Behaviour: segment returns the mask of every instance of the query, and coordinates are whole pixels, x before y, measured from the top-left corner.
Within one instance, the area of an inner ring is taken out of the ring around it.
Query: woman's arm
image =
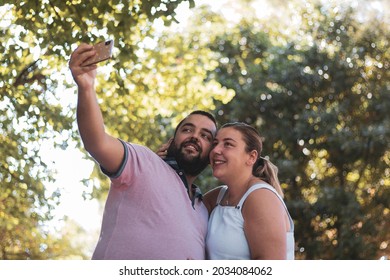
[[[286,259],[287,255],[287,245],[286,236],[289,225],[284,207],[277,196],[271,191],[264,189],[258,189],[249,195],[244,204],[242,211],[244,219],[244,229],[250,250],[252,259],[275,260],[279,260]]]

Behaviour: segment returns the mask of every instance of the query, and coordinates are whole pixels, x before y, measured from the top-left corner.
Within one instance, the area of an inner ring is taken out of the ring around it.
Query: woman
[[[216,136],[213,149],[210,153],[210,162],[214,176],[226,185],[212,190],[205,194],[205,204],[209,210],[210,215],[206,243],[207,254],[209,259],[294,259],[294,249],[293,222],[283,201],[283,194],[277,176],[277,168],[269,161],[261,157],[262,145],[261,137],[253,127],[243,123],[228,123],[221,127]]]
[[[277,168],[272,163],[261,156],[262,148],[262,139],[256,129],[244,123],[237,122],[226,124],[219,129],[215,138],[213,148],[210,153],[210,163],[215,177],[225,185],[214,189],[204,195],[204,203],[208,209],[210,215],[206,240],[207,259],[294,259],[294,225],[283,199],[283,195],[277,175]],[[167,146],[163,145],[157,153],[164,158]]]

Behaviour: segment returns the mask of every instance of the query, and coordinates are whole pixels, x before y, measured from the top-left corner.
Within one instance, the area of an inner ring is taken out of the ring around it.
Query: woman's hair
[[[254,150],[258,152],[258,157],[256,162],[253,167],[252,174],[273,186],[280,196],[283,197],[283,193],[278,177],[278,169],[272,162],[265,158],[261,156],[262,149],[263,147],[262,138],[258,132],[255,128],[245,123],[241,122],[234,122],[230,123],[225,123],[220,129],[230,127],[240,132],[246,145],[245,151],[249,153]]]

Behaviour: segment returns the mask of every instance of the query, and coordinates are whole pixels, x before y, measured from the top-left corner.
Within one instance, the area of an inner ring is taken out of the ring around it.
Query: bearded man
[[[205,259],[205,239],[207,231],[208,212],[202,201],[200,191],[193,183],[196,178],[208,164],[208,157],[217,128],[214,117],[205,111],[194,111],[179,123],[165,160],[146,147],[114,138],[105,131],[103,118],[97,100],[95,88],[96,65],[82,66],[84,62],[95,55],[95,51],[91,45],[82,44],[72,53],[69,65],[74,79],[78,87],[77,120],[80,135],[85,148],[101,167],[102,172],[110,178],[111,184],[104,211],[100,237],[91,259],[154,260]]]

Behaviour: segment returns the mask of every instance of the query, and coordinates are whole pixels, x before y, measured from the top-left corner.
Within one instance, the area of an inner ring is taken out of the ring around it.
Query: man
[[[105,133],[103,118],[97,100],[94,85],[97,65],[81,66],[83,62],[95,55],[93,47],[82,43],[73,53],[69,63],[73,77],[78,87],[77,121],[81,137],[85,148],[100,165],[103,172],[110,177],[111,185],[105,207],[100,237],[92,258],[101,259],[205,259],[205,242],[208,214],[193,183],[197,176],[208,165],[208,157],[216,130],[216,122],[211,114],[201,111],[195,111],[185,118],[177,127],[166,161],[144,146],[127,143]]]

